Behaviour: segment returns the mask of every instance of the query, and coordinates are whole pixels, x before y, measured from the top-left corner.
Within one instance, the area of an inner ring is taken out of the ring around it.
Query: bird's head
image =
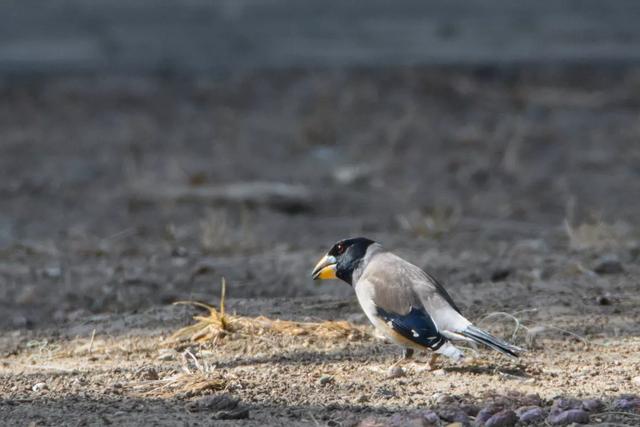
[[[363,237],[357,237],[338,241],[320,261],[316,265],[312,272],[312,277],[314,280],[321,279],[321,280],[338,278],[352,285],[353,271],[359,266],[366,254],[368,247],[375,242]]]

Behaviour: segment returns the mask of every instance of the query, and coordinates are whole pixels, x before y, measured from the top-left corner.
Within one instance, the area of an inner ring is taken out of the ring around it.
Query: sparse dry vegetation
[[[608,224],[602,221],[591,222],[587,222],[576,225],[572,225],[566,220],[564,226],[569,239],[569,244],[572,249],[581,250],[592,249],[599,250],[623,247],[630,243],[635,243],[633,230],[629,225],[620,222],[612,224]]]
[[[210,343],[215,346],[222,339],[234,340],[234,336],[241,336],[246,338],[259,337],[266,335],[286,335],[295,337],[302,336],[331,341],[349,340],[351,341],[366,336],[364,329],[353,325],[345,321],[302,322],[274,319],[270,319],[264,316],[253,317],[234,315],[225,312],[226,281],[223,277],[219,310],[211,305],[193,301],[187,302],[182,302],[178,304],[189,304],[207,310],[208,314],[204,316],[200,315],[195,316],[196,323],[185,327],[177,331],[168,338],[168,342],[186,340],[198,343]]]

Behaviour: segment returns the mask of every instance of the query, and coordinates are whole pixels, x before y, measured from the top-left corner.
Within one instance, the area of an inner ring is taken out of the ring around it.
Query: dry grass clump
[[[227,382],[221,372],[204,360],[200,360],[191,350],[185,350],[181,355],[181,372],[178,372],[166,378],[154,378],[137,382],[130,387],[134,393],[143,397],[164,398],[169,398],[178,396],[185,398],[206,394],[217,391],[224,390],[227,386]]]
[[[225,338],[241,337],[248,338],[269,335],[308,336],[328,340],[352,340],[365,338],[367,335],[363,328],[355,326],[346,321],[302,322],[275,319],[271,319],[264,316],[252,317],[233,315],[226,313],[224,304],[225,300],[226,284],[223,278],[222,285],[222,292],[219,311],[213,305],[192,301],[180,302],[176,304],[190,304],[208,310],[208,315],[194,315],[195,323],[180,329],[168,338],[169,341],[190,341],[200,343],[210,342],[215,345]]]
[[[167,378],[145,381],[136,384],[132,386],[132,391],[136,394],[144,397],[163,398],[171,398],[176,396],[189,397],[205,394],[216,391],[224,390],[227,384],[220,374],[199,372],[190,374],[179,373]]]
[[[591,223],[583,223],[576,226],[569,223],[569,221],[565,221],[565,229],[569,238],[570,247],[577,250],[598,249],[617,247],[621,246],[630,239],[632,233],[629,226],[619,223],[609,224],[599,221]]]

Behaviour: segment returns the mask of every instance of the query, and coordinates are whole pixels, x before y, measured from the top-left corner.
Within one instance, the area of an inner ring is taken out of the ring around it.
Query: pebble
[[[323,386],[333,382],[334,378],[332,376],[328,375],[324,375],[319,378],[318,383]]]
[[[175,360],[177,356],[177,352],[175,350],[171,349],[161,349],[157,358],[157,360],[164,361],[170,361]]]
[[[480,410],[480,408],[476,405],[468,403],[464,403],[460,405],[460,409],[468,415],[474,417],[476,417]]]
[[[589,415],[586,411],[579,409],[570,409],[562,412],[552,413],[547,419],[550,424],[555,425],[566,425],[574,423],[583,424],[589,423]]]
[[[48,390],[48,387],[46,383],[42,382],[41,382],[33,385],[31,389],[35,392],[42,392],[40,391]]]
[[[543,409],[537,406],[529,406],[527,407],[519,408],[516,412],[519,418],[520,422],[525,423],[537,423],[541,421],[545,418],[545,413]]]
[[[502,405],[492,404],[484,408],[479,411],[476,416],[476,425],[483,425],[495,414],[504,409]]]
[[[439,405],[443,405],[450,404],[455,402],[455,398],[452,397],[452,396],[445,393],[437,393],[432,396],[433,400],[434,399],[435,403]]]
[[[526,394],[522,400],[522,404],[524,405],[535,406],[542,406],[543,403],[542,400],[538,394]]]
[[[387,399],[392,398],[397,396],[396,392],[393,390],[387,388],[381,387],[376,390],[376,395],[383,398]]]
[[[582,408],[587,411],[592,412],[599,412],[604,409],[604,405],[603,402],[597,399],[587,399],[583,401],[582,402]]]
[[[362,394],[358,396],[357,401],[359,403],[364,403],[369,401],[368,395]]]
[[[446,421],[454,423],[458,422],[464,425],[470,424],[470,420],[469,416],[459,409],[457,408],[450,407],[446,408],[436,411],[439,417]]]
[[[575,399],[561,398],[557,398],[553,400],[551,412],[559,412],[562,410],[573,409],[577,409],[582,406],[582,402]]]
[[[405,376],[405,373],[403,369],[399,366],[394,365],[389,368],[387,372],[387,378],[393,379],[395,378],[399,378]]]
[[[511,274],[511,270],[507,268],[501,268],[494,270],[491,274],[490,280],[493,282],[499,282],[505,280]]]
[[[57,279],[61,277],[62,273],[62,269],[58,266],[52,266],[44,269],[43,273],[44,273],[45,277],[53,279]]]
[[[438,415],[432,410],[426,410],[419,412],[419,414],[429,425],[439,425],[440,423],[440,419]]]
[[[347,185],[365,181],[370,176],[372,172],[372,168],[368,165],[362,164],[358,164],[354,165],[349,165],[338,168],[333,172],[333,177],[336,182],[340,184]]]
[[[496,413],[489,418],[484,424],[485,427],[511,427],[515,425],[518,420],[518,418],[515,412],[511,410],[503,410]]]
[[[634,396],[626,396],[615,400],[612,406],[614,410],[622,411],[635,412],[640,413],[640,397]]]
[[[599,275],[614,274],[619,274],[624,272],[623,266],[619,260],[614,256],[604,256],[598,260],[593,270]]]
[[[640,376],[635,376],[637,377],[633,377],[631,380],[635,385],[640,386]]]

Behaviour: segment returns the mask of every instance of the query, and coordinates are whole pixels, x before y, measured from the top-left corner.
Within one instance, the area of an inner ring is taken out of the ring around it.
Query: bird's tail
[[[519,353],[523,352],[523,349],[513,345],[493,336],[487,332],[472,325],[468,325],[464,330],[457,333],[475,342],[483,344],[505,355],[516,358],[519,357]]]

